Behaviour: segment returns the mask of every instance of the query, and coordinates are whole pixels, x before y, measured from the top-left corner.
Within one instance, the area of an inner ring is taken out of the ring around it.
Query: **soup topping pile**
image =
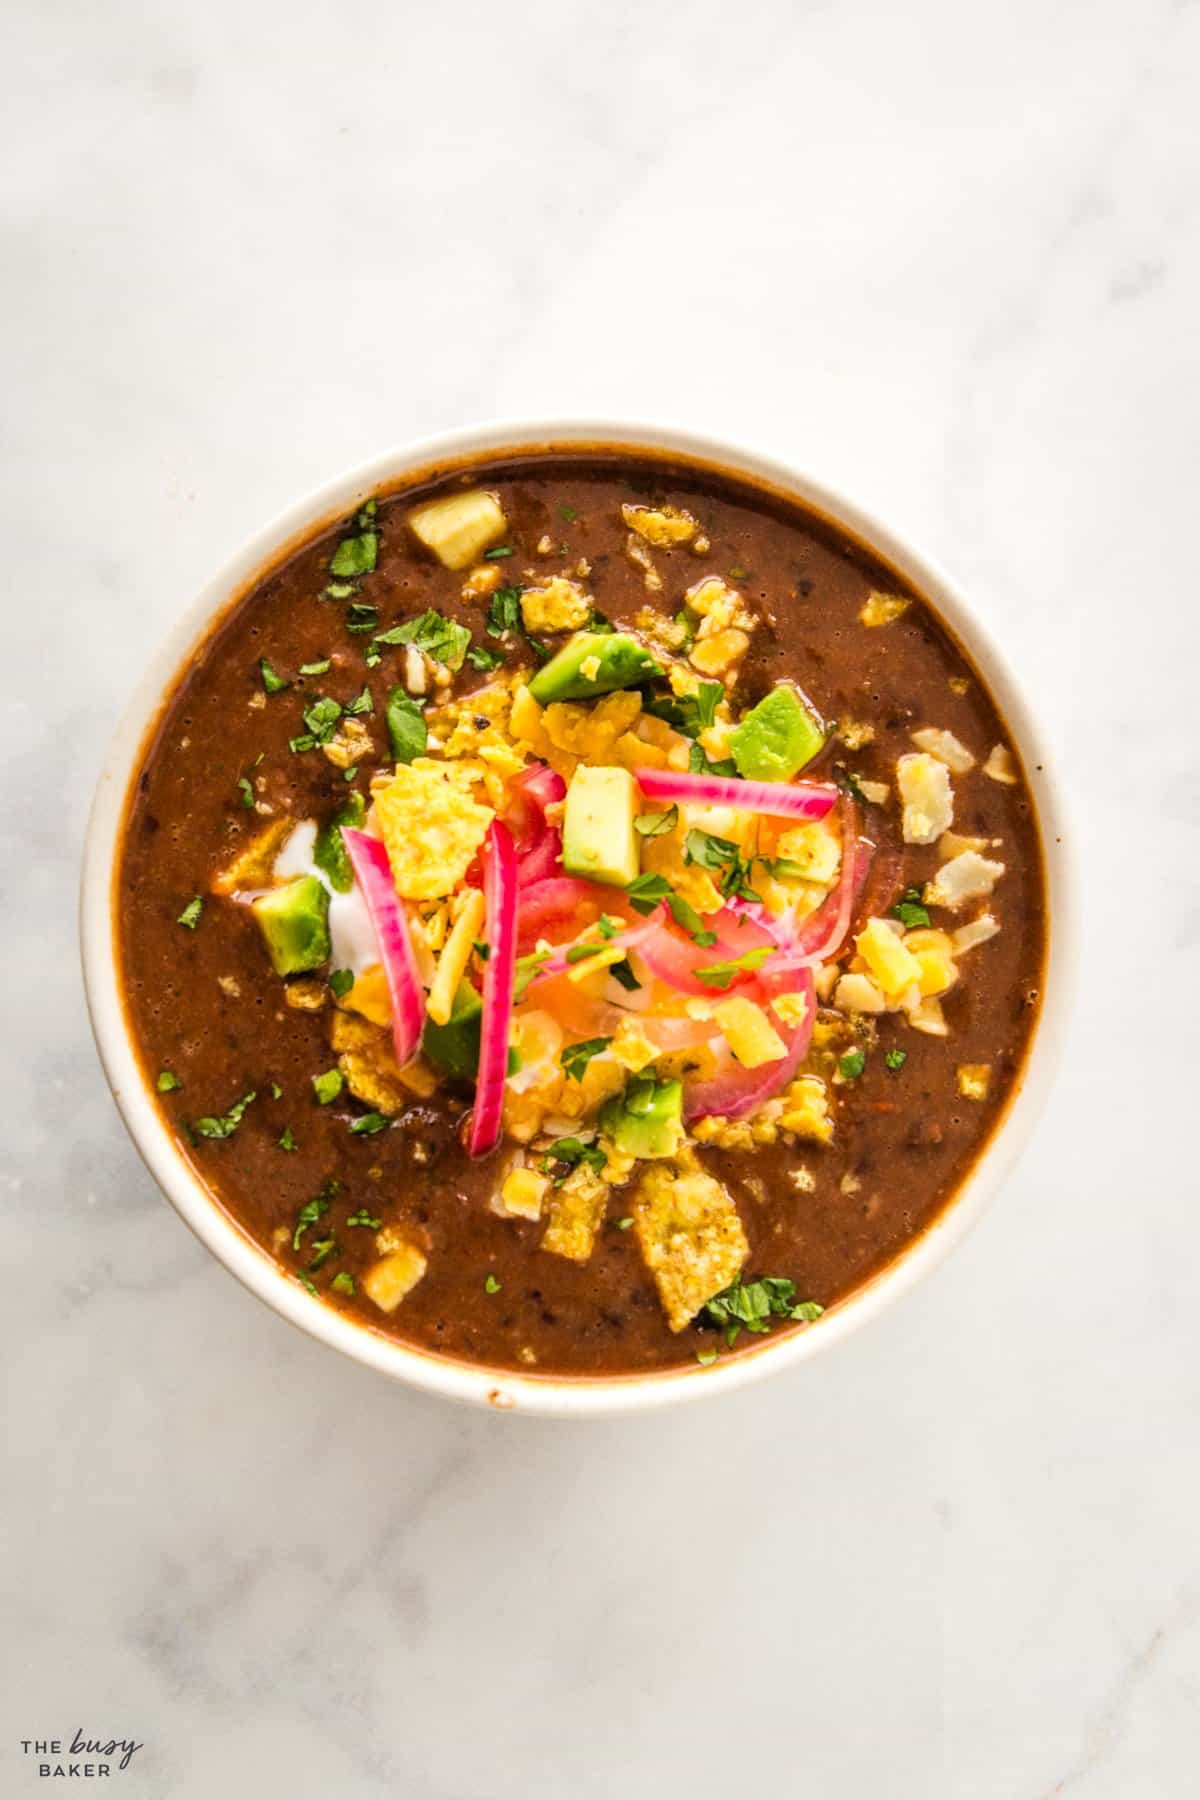
[[[547,1256],[586,1266],[606,1232],[630,1234],[672,1334],[700,1325],[699,1360],[777,1321],[811,1322],[822,1309],[788,1269],[752,1270],[744,1213],[722,1173],[738,1158],[751,1193],[757,1159],[773,1146],[819,1158],[838,1142],[844,1107],[871,1065],[892,1080],[894,1111],[913,1044],[951,1038],[944,998],[972,980],[1001,924],[1005,846],[962,825],[963,797],[1020,780],[1004,741],[964,743],[935,715],[911,723],[902,753],[867,776],[856,765],[876,734],[864,719],[829,717],[818,681],[778,676],[745,700],[741,677],[764,617],[687,506],[626,501],[609,524],[642,588],[642,602],[616,627],[596,604],[589,561],[546,532],[523,542],[497,493],[477,485],[387,515],[413,555],[456,573],[461,605],[382,623],[371,597],[383,519],[369,502],[330,549],[326,593],[359,638],[367,682],[349,692],[324,661],[291,667],[277,651],[261,656],[256,710],[287,709],[290,757],[323,759],[345,781],[345,798],[313,817],[264,798],[253,765],[242,778],[244,806],[260,818],[177,918],[184,930],[204,931],[215,907],[251,916],[284,1005],[322,1020],[308,1104],[341,1116],[347,1137],[370,1139],[404,1121],[420,1164],[422,1120],[448,1122],[467,1160],[485,1169],[482,1203]],[[274,1236],[274,1248],[309,1289],[394,1315],[430,1272],[431,1235],[412,1220],[391,1220],[383,1193],[351,1208],[333,1175]],[[228,1141],[270,1096],[248,1089],[210,1116],[179,1109],[193,1140]],[[864,644],[895,630],[914,602],[902,592],[868,591],[854,625]],[[954,1061],[957,1096],[969,1107],[990,1097],[990,1062]],[[810,1164],[793,1155],[787,1179],[793,1209],[815,1185]],[[344,1250],[350,1239],[374,1244],[351,1272]],[[164,1068],[157,1086],[169,1096],[181,1082]],[[485,1293],[501,1285],[480,1267]]]

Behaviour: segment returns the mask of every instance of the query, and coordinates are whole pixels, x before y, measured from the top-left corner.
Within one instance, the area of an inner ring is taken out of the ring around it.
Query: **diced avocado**
[[[683,1136],[682,1111],[682,1081],[657,1082],[651,1074],[644,1072],[630,1079],[623,1095],[609,1101],[601,1111],[599,1118],[601,1128],[613,1141],[617,1148],[640,1159],[664,1158],[676,1154]]]
[[[361,828],[365,814],[365,801],[360,793],[354,792],[319,829],[313,848],[313,861],[328,877],[331,884],[340,893],[350,892],[354,880],[353,870],[342,837],[342,827]]]
[[[459,1079],[471,1079],[478,1073],[482,1003],[479,993],[469,981],[463,981],[457,990],[449,1019],[444,1025],[437,1025],[427,1018],[422,1041],[423,1051],[428,1061],[443,1074]]]
[[[753,708],[730,734],[729,744],[738,772],[743,778],[765,780],[789,780],[815,756],[826,740],[823,724],[800,690],[787,683],[780,683]]]
[[[273,966],[278,974],[287,975],[315,969],[329,959],[331,946],[328,925],[329,894],[322,882],[313,874],[296,878],[253,901],[252,908],[262,931]]]
[[[636,686],[664,675],[664,670],[634,638],[618,632],[584,632],[576,636],[540,669],[529,683],[529,691],[539,704],[591,698],[616,690]]]
[[[573,774],[564,805],[562,863],[567,873],[624,888],[635,879],[639,871],[638,843],[634,825],[637,808],[637,789],[632,773],[626,768],[580,765]]]
[[[434,553],[443,565],[454,570],[465,568],[485,550],[504,536],[507,528],[505,516],[495,495],[483,490],[469,490],[414,508],[408,515],[408,524],[419,541]]]

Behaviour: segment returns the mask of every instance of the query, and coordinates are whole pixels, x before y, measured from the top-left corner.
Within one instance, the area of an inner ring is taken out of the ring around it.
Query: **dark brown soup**
[[[447,472],[374,500],[270,569],[226,614],[183,671],[159,718],[132,795],[119,888],[119,942],[129,1011],[148,1082],[201,1178],[231,1217],[321,1303],[427,1351],[533,1374],[633,1372],[739,1354],[767,1332],[822,1329],[818,1315],[898,1255],[946,1204],[989,1138],[1018,1078],[1035,1020],[1045,942],[1045,896],[1036,818],[1018,751],[976,669],[920,596],[864,547],[798,506],[722,474],[629,453],[530,454]]]

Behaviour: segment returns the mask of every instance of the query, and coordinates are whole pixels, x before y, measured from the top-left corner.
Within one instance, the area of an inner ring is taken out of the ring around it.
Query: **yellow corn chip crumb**
[[[685,1154],[675,1163],[654,1163],[647,1168],[635,1190],[632,1206],[634,1225],[644,1260],[653,1277],[672,1332],[684,1329],[705,1303],[737,1277],[750,1251],[736,1207],[722,1184],[700,1167],[695,1158]]]

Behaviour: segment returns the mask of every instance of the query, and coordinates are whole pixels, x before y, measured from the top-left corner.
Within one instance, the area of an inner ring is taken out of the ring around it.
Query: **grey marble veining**
[[[1194,1122],[1200,946],[1195,528],[1200,378],[1200,9],[1148,0],[1007,5],[576,4],[216,4],[189,9],[118,0],[101,8],[7,6],[0,74],[4,653],[0,661],[0,902],[6,958],[0,1191],[5,1197],[2,1794],[39,1791],[22,1738],[131,1735],[144,1744],[112,1786],[129,1795],[541,1800],[819,1790],[840,1800],[1120,1800],[1192,1796],[1200,1704],[1200,1351]],[[74,946],[77,861],[96,762],[140,664],[182,604],[248,531],[319,480],[393,442],[484,414],[655,413],[774,450],[857,492],[949,566],[993,623],[1047,723],[1069,791],[1085,878],[1084,975],[1070,1049],[1050,1112],[1008,1190],[970,1242],[902,1307],[827,1360],[707,1409],[588,1428],[460,1414],[390,1387],[286,1328],[215,1266],[155,1193],[109,1103],[87,1032]]]

